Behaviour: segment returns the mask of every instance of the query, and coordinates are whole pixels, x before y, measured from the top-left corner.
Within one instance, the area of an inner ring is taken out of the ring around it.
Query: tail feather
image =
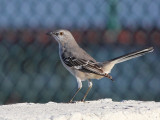
[[[146,49],[134,52],[121,56],[114,59],[110,60],[111,63],[112,61],[116,63],[116,64],[119,63],[132,59],[137,57],[145,55],[146,53],[153,52],[154,48],[153,50],[153,47],[148,47],[150,48],[146,48]]]
[[[103,62],[102,64],[103,68],[106,73],[110,73],[115,64],[117,64],[131,59],[141,56],[145,54],[153,51],[154,50],[153,47],[151,47],[138,51],[127,54],[116,58],[109,61]]]

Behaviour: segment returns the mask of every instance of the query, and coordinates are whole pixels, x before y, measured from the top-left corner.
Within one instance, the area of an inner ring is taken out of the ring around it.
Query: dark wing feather
[[[99,65],[95,62],[94,62],[91,60],[80,59],[78,58],[72,57],[68,57],[63,54],[62,55],[62,59],[65,64],[69,67],[74,67],[74,68],[83,72],[94,73],[100,75],[104,75],[103,71]]]

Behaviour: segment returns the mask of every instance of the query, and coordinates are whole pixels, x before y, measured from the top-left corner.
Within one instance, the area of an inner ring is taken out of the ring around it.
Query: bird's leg
[[[78,88],[78,89],[72,98],[69,102],[72,103],[73,100],[76,95],[80,90],[82,88]]]
[[[82,100],[80,101],[83,101],[84,103],[84,101],[87,96],[89,92],[92,87],[92,81],[90,80],[88,80],[88,87],[87,91],[84,96]]]
[[[77,78],[78,88],[78,89],[72,98],[69,102],[71,103],[75,97],[82,87],[82,84],[81,79]]]
[[[114,81],[112,78],[112,76],[106,73],[105,72],[105,76],[111,80]]]

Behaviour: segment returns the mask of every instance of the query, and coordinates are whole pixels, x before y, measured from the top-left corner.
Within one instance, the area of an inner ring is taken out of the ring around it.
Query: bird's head
[[[61,44],[69,42],[73,42],[74,40],[73,36],[72,35],[68,30],[60,29],[61,30],[57,30],[52,32],[49,32],[46,34],[54,38],[57,42]]]

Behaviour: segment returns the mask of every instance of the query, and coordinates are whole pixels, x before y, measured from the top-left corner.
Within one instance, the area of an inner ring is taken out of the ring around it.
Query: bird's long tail
[[[151,47],[138,51],[134,52],[121,56],[114,59],[110,60],[110,62],[115,62],[116,64],[119,63],[132,59],[137,57],[145,55],[146,53],[153,52],[154,48],[153,50],[153,47]]]
[[[151,47],[138,51],[127,54],[116,58],[109,61],[108,61],[101,63],[103,64],[103,68],[106,73],[110,73],[112,68],[114,67],[114,65],[128,60],[141,56],[145,54],[153,51],[154,50],[153,47]]]

